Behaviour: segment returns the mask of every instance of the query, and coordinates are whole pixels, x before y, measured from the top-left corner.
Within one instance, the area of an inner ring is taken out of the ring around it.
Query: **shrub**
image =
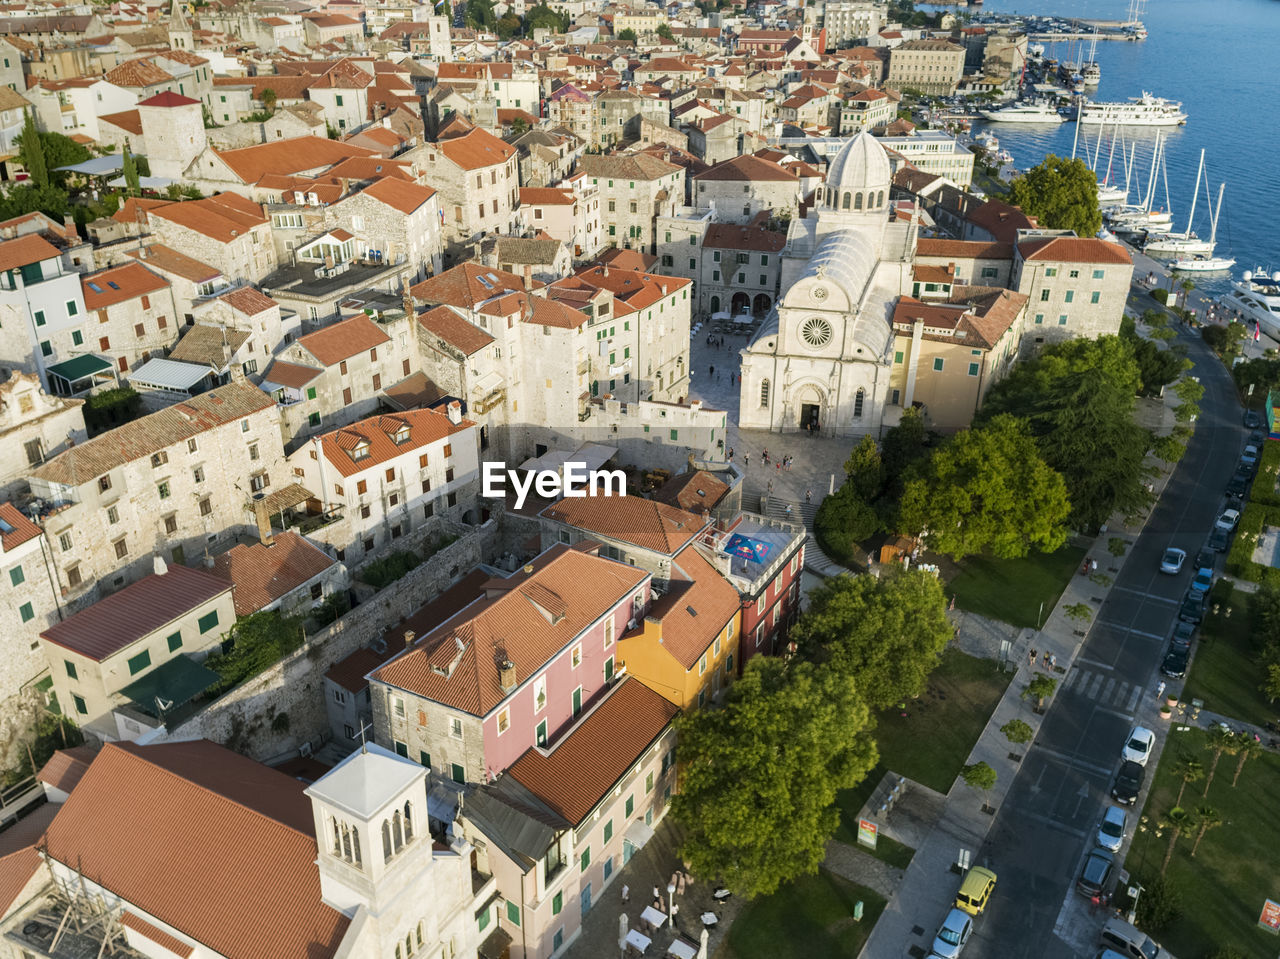
[[[1169,295],[1167,290],[1158,287],[1151,290],[1151,297],[1162,304],[1167,304]]]
[[[822,548],[836,561],[848,565],[854,561],[854,546],[874,535],[880,529],[880,520],[875,510],[857,495],[850,485],[846,484],[839,490],[826,498],[820,506],[815,518],[815,533]]]
[[[1137,924],[1146,929],[1159,929],[1174,923],[1182,914],[1181,894],[1177,886],[1165,877],[1157,877],[1143,884],[1143,892],[1139,899],[1136,912]]]
[[[133,388],[123,387],[94,393],[86,398],[83,410],[87,430],[92,435],[117,427],[138,417],[141,413],[142,401],[140,396]]]
[[[1013,719],[1000,728],[1010,743],[1018,744],[1028,743],[1033,738],[1034,733],[1030,725],[1019,719]]]
[[[305,638],[301,617],[284,617],[276,610],[255,613],[236,622],[227,635],[227,651],[212,653],[205,662],[206,666],[220,675],[221,679],[209,692],[218,695],[267,669],[301,646]]]
[[[350,598],[348,593],[345,589],[338,592],[331,593],[311,614],[312,621],[319,627],[327,626],[348,612],[351,608]]]
[[[399,551],[367,564],[357,573],[360,579],[380,590],[401,578],[424,561],[415,552]]]
[[[985,791],[993,788],[997,780],[997,775],[994,769],[984,762],[979,762],[974,764],[966,765],[961,771],[961,776],[966,784],[976,789]]]

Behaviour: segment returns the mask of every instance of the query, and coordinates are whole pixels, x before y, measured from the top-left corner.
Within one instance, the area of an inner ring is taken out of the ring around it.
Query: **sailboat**
[[[1216,257],[1211,254],[1215,245],[1218,223],[1222,208],[1222,204],[1225,182],[1220,185],[1216,207],[1210,208],[1211,232],[1209,240],[1210,252],[1206,254],[1179,257],[1172,263],[1173,269],[1185,272],[1206,272],[1227,270],[1236,264],[1236,259],[1229,257]],[[1206,190],[1208,185],[1206,176]]]
[[[1112,137],[1106,173],[1103,179],[1098,182],[1098,199],[1100,205],[1124,204],[1127,200],[1129,191],[1129,184],[1130,164],[1123,141],[1121,141],[1122,157],[1122,165],[1124,172],[1125,183],[1122,188],[1118,183],[1112,184],[1111,179],[1116,141],[1120,138],[1120,129],[1118,123]]]
[[[1164,142],[1162,135],[1157,134],[1147,192],[1141,204],[1136,206],[1131,205],[1114,207],[1104,211],[1104,215],[1110,222],[1114,231],[1134,233],[1146,231],[1150,229],[1170,226],[1172,222],[1171,213],[1166,210],[1153,210],[1152,205],[1154,201]]]
[[[1094,32],[1089,53],[1089,60],[1083,63],[1079,70],[1084,86],[1096,86],[1100,84],[1101,75],[1100,66],[1096,59],[1096,53],[1098,38],[1098,30],[1095,25]]]
[[[1170,254],[1212,254],[1214,246],[1214,240],[1202,240],[1191,228],[1193,224],[1200,183],[1204,173],[1204,149],[1201,149],[1199,164],[1187,228],[1183,233],[1169,232],[1149,238],[1142,248],[1145,253]]]

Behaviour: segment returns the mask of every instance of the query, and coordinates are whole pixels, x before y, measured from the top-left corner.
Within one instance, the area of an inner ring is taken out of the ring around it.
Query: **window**
[[[157,468],[168,463],[167,453],[163,451],[153,454],[150,461],[152,468]]]
[[[1044,314],[1040,313],[1035,314],[1034,320],[1034,324],[1038,325],[1043,324],[1044,318]]]
[[[563,892],[557,892],[552,899],[552,915],[557,915],[562,911],[563,905]]]
[[[1057,274],[1057,268],[1046,268],[1045,273],[1045,277],[1055,277]]]
[[[1065,292],[1064,298],[1064,302],[1069,303],[1073,303],[1074,291],[1069,290]]]
[[[1058,325],[1063,326],[1067,325],[1068,316],[1065,314],[1061,314],[1058,319]]]
[[[37,310],[34,314],[35,325],[38,327],[46,325],[46,319],[43,311]]]
[[[1106,272],[1102,269],[1096,269],[1092,271],[1092,278],[1097,279],[1103,279]]]
[[[1100,301],[1100,291],[1092,291],[1090,297],[1090,304],[1098,304]]]
[[[130,675],[135,675],[150,666],[150,655],[149,651],[145,650],[127,660]]]
[[[72,340],[72,344],[75,346],[79,346],[83,345],[83,333],[79,330],[73,330],[71,334]]]
[[[1074,269],[1069,271],[1069,278],[1079,278],[1079,270]]]
[[[164,526],[167,534],[171,534],[176,533],[178,525],[176,515],[171,515],[164,517]]]
[[[454,738],[459,739],[463,739],[463,726],[460,718],[456,717],[451,717],[450,722],[450,735]]]
[[[581,663],[581,646],[575,646],[571,653],[571,664],[573,668],[579,667]]]
[[[451,777],[454,782],[460,784],[465,783],[465,771],[462,765],[455,763],[451,763]]]
[[[509,709],[504,709],[498,714],[497,729],[499,735],[503,734],[510,728],[510,713]]]
[[[85,700],[80,695],[73,694],[73,699],[77,713],[83,715],[87,714],[87,706]]]
[[[367,493],[367,481],[363,480],[357,480],[357,495],[363,495]]]
[[[652,791],[654,784],[654,774],[652,770],[646,775],[645,788],[646,794]]]
[[[47,357],[53,355],[53,349],[51,344],[48,340],[40,342],[41,351],[43,356]]]
[[[632,815],[634,810],[634,795],[629,795],[625,803],[624,810],[624,814],[628,817]]]
[[[507,919],[515,925],[519,926],[521,922],[521,911],[519,905],[509,900],[506,905]]]
[[[573,691],[572,698],[572,713],[575,717],[582,711],[582,687],[578,687]]]
[[[158,495],[161,500],[168,499],[171,494],[171,489],[168,481],[164,481],[158,484],[157,489]]]
[[[1050,297],[1050,290],[1046,288],[1041,290],[1040,299],[1041,302],[1047,302]]]
[[[477,920],[478,924],[478,930],[482,932],[487,928],[491,920],[491,910],[486,907],[479,915]]]
[[[854,409],[853,414],[855,418],[860,418],[863,414],[863,410],[865,399],[865,389],[859,388],[855,395]]]
[[[28,622],[34,618],[34,613],[32,603],[26,602],[20,608],[21,621]]]
[[[179,631],[167,637],[167,644],[170,652],[176,651],[178,649],[182,647],[182,639],[181,632]]]
[[[979,372],[980,364],[976,362],[971,362],[968,366],[968,376],[978,376]]]
[[[699,676],[706,672],[708,660],[707,654],[704,652],[699,660],[698,667]]]
[[[78,309],[76,303],[73,301],[66,301],[66,313],[68,317],[72,317],[78,315]]]
[[[211,515],[212,512],[211,497],[205,497],[199,501],[199,508],[201,516],[206,516]]]
[[[19,565],[10,570],[11,585],[15,587],[22,584],[25,580],[24,572],[20,564]]]
[[[218,625],[219,620],[217,611],[213,610],[198,619],[198,627],[200,634],[206,633]]]
[[[944,367],[944,359],[939,357],[934,359],[933,364],[933,370],[939,372],[943,371]]]

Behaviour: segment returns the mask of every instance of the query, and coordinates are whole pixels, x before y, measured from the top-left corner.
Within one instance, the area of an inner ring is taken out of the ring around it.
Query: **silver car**
[[[1127,822],[1127,814],[1125,810],[1115,806],[1109,806],[1105,812],[1096,834],[1096,845],[1112,852],[1118,852],[1125,838]]]
[[[973,917],[959,908],[952,908],[939,929],[932,946],[932,955],[944,959],[956,959],[961,953],[971,934]]]

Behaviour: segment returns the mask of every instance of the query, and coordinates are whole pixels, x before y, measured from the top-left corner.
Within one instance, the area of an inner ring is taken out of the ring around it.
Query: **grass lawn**
[[[728,937],[729,955],[735,959],[806,959],[814,957],[857,957],[887,901],[873,891],[821,869],[817,876],[803,877],[782,887],[773,895],[750,902],[732,926]],[[863,919],[859,922],[853,920],[854,903],[864,902]]]
[[[841,811],[841,824],[834,838],[847,843],[856,843],[857,815],[887,769],[945,794],[949,790],[1012,676],[997,669],[993,661],[977,658],[953,649],[946,649],[921,698],[907,704],[905,710],[893,709],[879,713],[876,737],[880,752],[879,764],[861,785],[838,794],[837,803]]]
[[[1258,725],[1280,718],[1280,704],[1268,704],[1259,688],[1262,677],[1257,664],[1258,653],[1249,640],[1247,601],[1237,593],[1237,598],[1231,604],[1231,617],[1207,615],[1202,627],[1182,697],[1186,701],[1196,698],[1203,700],[1206,709]]]
[[[1067,546],[1051,554],[1033,552],[1023,559],[1005,560],[979,556],[969,557],[957,564],[955,573],[948,585],[959,608],[1020,627],[1038,628],[1042,602],[1045,616],[1052,611],[1071,576],[1076,575],[1086,551],[1076,547]]]
[[[1280,898],[1280,755],[1265,753],[1247,762],[1236,789],[1230,785],[1238,760],[1224,754],[1207,798],[1201,798],[1203,783],[1189,784],[1182,805],[1191,810],[1205,802],[1217,810],[1224,824],[1207,832],[1193,860],[1189,855],[1194,837],[1179,840],[1166,877],[1181,891],[1182,916],[1166,928],[1152,931],[1155,938],[1180,959],[1205,959],[1228,944],[1250,959],[1273,959],[1280,947],[1275,936],[1256,926],[1265,898]],[[1162,756],[1144,814],[1153,824],[1171,807],[1179,784],[1171,770],[1182,754],[1196,756],[1208,766],[1212,757],[1203,747],[1207,733],[1196,729],[1183,733],[1173,732]],[[1158,840],[1152,830],[1137,833],[1125,866],[1138,879],[1155,877],[1168,845],[1168,833]]]

